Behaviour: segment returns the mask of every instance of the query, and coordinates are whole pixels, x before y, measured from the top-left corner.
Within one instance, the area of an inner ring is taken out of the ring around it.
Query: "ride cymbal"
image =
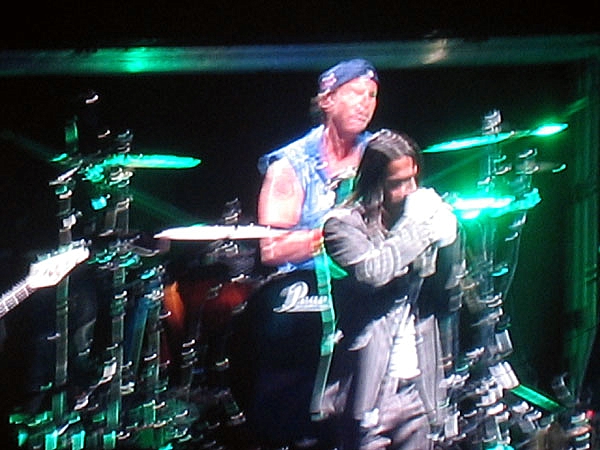
[[[178,227],[167,229],[155,234],[154,238],[161,239],[191,241],[235,240],[242,239],[256,239],[276,237],[289,232],[289,230],[278,229],[274,229],[270,227],[257,225],[207,225],[199,224],[186,227]]]

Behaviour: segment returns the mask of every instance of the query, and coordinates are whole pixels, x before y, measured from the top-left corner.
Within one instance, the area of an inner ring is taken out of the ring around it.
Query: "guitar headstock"
[[[31,264],[29,273],[26,280],[29,286],[34,289],[53,286],[57,284],[73,270],[80,263],[88,259],[90,252],[85,242],[80,240],[80,242],[71,244],[66,247],[42,256],[37,262]]]

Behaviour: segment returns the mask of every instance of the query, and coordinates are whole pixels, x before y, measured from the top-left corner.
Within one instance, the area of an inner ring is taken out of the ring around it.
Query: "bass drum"
[[[263,445],[278,447],[289,444],[309,436],[313,437],[320,433],[315,422],[311,421],[309,411],[320,355],[320,347],[322,331],[321,316],[318,311],[300,311],[292,307],[295,302],[311,305],[318,303],[319,299],[314,271],[298,271],[273,278],[263,284],[250,297],[243,313],[235,317],[230,349],[232,374],[232,385],[235,395],[246,415],[248,428],[252,439]]]

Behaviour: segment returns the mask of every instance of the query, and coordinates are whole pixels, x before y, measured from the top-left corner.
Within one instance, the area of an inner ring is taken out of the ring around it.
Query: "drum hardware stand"
[[[116,240],[102,268],[111,270],[113,277],[112,289],[114,293],[110,304],[111,324],[111,341],[107,351],[108,360],[104,364],[103,380],[108,379],[106,396],[105,429],[102,433],[100,447],[107,449],[116,448],[120,442],[131,442],[142,443],[152,448],[165,445],[169,439],[185,439],[191,415],[175,409],[173,405],[167,405],[165,393],[168,383],[165,367],[169,363],[161,364],[160,355],[163,289],[162,282],[163,270],[159,267],[145,271],[136,282],[143,286],[143,293],[134,306],[132,342],[126,342],[126,305],[134,299],[135,293],[127,279],[132,270],[141,267],[140,256],[151,257],[159,252],[136,247],[126,238],[129,233],[129,207],[131,202],[129,188],[132,172],[120,166],[111,166],[106,180],[110,194],[106,197],[114,202],[105,214],[104,230],[100,233],[101,237],[114,236]],[[118,149],[127,154],[131,143],[131,135],[120,135],[121,144]]]
[[[110,341],[107,350],[101,380],[107,380],[106,407],[104,422],[105,426],[103,431],[98,430],[100,435],[95,437],[102,441],[94,443],[102,448],[111,449],[117,447],[117,439],[127,437],[121,427],[123,410],[123,373],[129,366],[124,363],[124,355],[123,344],[125,336],[125,310],[129,294],[126,287],[128,269],[139,264],[139,257],[129,251],[117,240],[109,259],[99,268],[112,271],[112,296],[110,304]],[[129,207],[130,203],[129,186],[132,173],[119,167],[112,167],[106,182],[109,188],[115,195],[114,204],[105,211],[105,226],[100,236],[114,235],[118,237],[127,235],[129,231]],[[124,391],[129,392],[129,384]]]
[[[227,374],[230,368],[226,352],[227,331],[219,330],[215,332],[206,326],[206,304],[202,303],[199,307],[190,312],[184,328],[184,341],[181,346],[180,384],[175,396],[184,403],[190,402],[198,407],[199,420],[192,423],[192,433],[188,437],[188,444],[199,448],[214,449],[222,448],[220,443],[222,426],[232,427],[245,423],[245,414],[239,407],[228,383]],[[236,275],[230,280],[243,279],[246,272],[243,262],[239,263],[234,258],[244,258],[243,250],[238,242],[232,239],[222,239],[211,242],[202,262],[209,265],[223,263]],[[202,289],[206,288],[205,302],[222,302],[221,296],[240,295],[237,291],[232,293],[228,291],[229,285],[222,282],[215,285],[203,285]],[[226,203],[220,223],[224,225],[237,225],[241,215],[241,207],[239,199]]]
[[[588,448],[591,441],[591,426],[583,411],[578,411],[571,394],[565,393],[564,380],[560,377],[552,384],[562,405],[521,385],[510,364],[504,359],[514,351],[509,333],[510,319],[502,310],[503,299],[511,286],[516,267],[521,231],[527,219],[527,211],[540,202],[539,192],[532,185],[532,176],[540,167],[536,160],[537,149],[529,148],[519,153],[512,167],[505,165],[505,159],[498,147],[499,139],[491,139],[497,143],[489,145],[482,167],[482,175],[478,185],[484,195],[494,197],[511,193],[509,207],[502,207],[483,218],[475,242],[470,242],[475,248],[472,257],[471,271],[463,281],[464,301],[469,311],[475,318],[474,326],[478,341],[474,348],[464,354],[465,366],[471,373],[462,387],[461,396],[454,403],[452,410],[461,405],[457,419],[447,428],[455,430],[449,437],[456,437],[455,441],[466,441],[478,448],[511,448],[511,431],[518,431],[521,445],[538,447],[554,423],[562,420],[571,448]],[[505,215],[509,216],[508,234],[503,241],[512,246],[512,258],[508,263],[498,264],[497,240],[498,231],[495,219]],[[493,111],[484,118],[483,132],[487,134],[499,133],[500,112]],[[514,169],[516,176],[510,183],[502,183],[500,177]],[[501,278],[505,278],[504,284],[500,285]],[[540,409],[545,409],[549,414],[544,414]]]
[[[240,409],[230,388],[227,376],[230,366],[229,360],[226,353],[226,342],[227,337],[222,337],[217,345],[217,350],[216,361],[212,364],[218,380],[216,382],[218,390],[215,396],[218,402],[221,406],[224,414],[227,419],[227,425],[232,426],[236,426],[245,423],[246,419],[244,412]],[[240,200],[236,198],[225,203],[221,222],[225,225],[238,225],[242,214],[242,206]],[[225,242],[219,247],[212,249],[216,254],[217,261],[220,255],[226,259],[239,258],[243,248],[241,248],[240,243],[233,240]],[[234,277],[243,278],[246,276],[246,271],[242,263],[242,267],[234,267]],[[215,292],[215,298],[219,295]],[[244,308],[243,304],[240,308]],[[235,314],[235,310],[231,313]]]
[[[59,243],[61,249],[72,245],[72,228],[82,214],[72,208],[71,201],[76,173],[93,184],[92,209],[104,213],[102,228],[97,237],[112,239],[105,249],[93,256],[90,262],[102,272],[110,274],[109,341],[105,346],[94,382],[74,399],[67,398],[69,342],[68,335],[69,297],[69,276],[65,277],[57,286],[56,313],[56,333],[48,338],[56,345],[55,380],[41,391],[52,391],[51,410],[28,415],[16,411],[9,420],[18,427],[20,446],[44,450],[114,449],[125,443],[143,441],[154,448],[163,447],[167,444],[185,443],[192,439],[190,429],[197,418],[192,404],[169,398],[166,365],[160,360],[161,322],[166,317],[162,308],[163,292],[162,279],[163,271],[160,266],[146,271],[136,280],[130,281],[133,271],[141,268],[141,257],[154,257],[159,251],[136,246],[130,236],[129,221],[131,167],[183,168],[196,166],[200,160],[157,155],[150,157],[138,155],[128,159],[133,135],[127,132],[117,136],[114,144],[93,155],[79,156],[76,117],[65,126],[67,152],[51,160],[70,168],[51,183],[58,199]],[[126,306],[140,290],[145,310],[143,325],[130,353],[125,354]],[[118,155],[106,159],[102,153],[116,149]],[[195,354],[190,352],[188,362],[195,361]],[[140,420],[136,420],[136,414],[141,414]]]
[[[86,448],[96,448],[111,449],[116,448],[118,439],[123,439],[121,427],[123,378],[123,373],[129,367],[124,363],[123,350],[125,306],[127,302],[126,278],[128,269],[139,262],[139,258],[125,249],[118,241],[114,248],[99,252],[90,263],[97,264],[98,270],[111,270],[110,333],[110,342],[106,349],[105,359],[102,365],[98,381],[76,399],[74,408],[90,421],[91,425],[86,438]],[[88,166],[85,171],[86,180],[96,183],[108,183],[115,194],[115,205],[108,208],[105,217],[110,233],[119,236],[127,234],[129,230],[128,221],[128,209],[130,200],[127,191],[131,172],[115,168],[107,179],[99,170],[91,178]],[[94,403],[90,405],[90,398],[95,394],[105,402],[105,411],[101,410],[94,396]]]
[[[132,171],[117,165],[109,168],[107,182],[110,192],[114,192],[115,198],[113,201],[113,206],[106,211],[104,228],[99,236],[109,236],[113,235],[122,236],[127,236],[129,232],[129,209],[131,201],[131,197],[129,193],[130,180],[133,175]],[[126,154],[130,152],[133,135],[128,131],[117,136],[117,145],[118,155]]]
[[[66,386],[68,379],[68,323],[69,301],[69,275],[57,285],[56,320],[56,334],[54,339],[56,356],[55,375],[55,393],[52,398],[52,416],[58,432],[57,439],[61,440],[60,431],[66,431],[67,424],[67,401]],[[55,190],[58,200],[58,214],[61,224],[59,231],[59,247],[68,247],[72,242],[72,228],[75,224],[79,215],[71,206],[71,200],[74,184],[71,174],[75,172],[69,171],[67,177],[50,183],[55,186]],[[68,443],[69,436],[63,435],[62,439],[66,438]]]
[[[115,434],[120,422],[121,403],[120,399],[122,360],[122,349],[118,343],[122,338],[123,302],[127,291],[115,294],[111,307],[112,323],[112,338],[113,344],[109,350],[112,358],[105,364],[102,377],[92,390],[105,383],[110,383],[106,421],[108,432],[102,437],[103,443],[93,442],[94,432],[86,444],[85,429],[72,434],[67,428],[81,427],[82,416],[78,413],[88,406],[90,393],[85,394],[77,400],[71,413],[67,413],[68,349],[69,275],[57,285],[56,318],[56,334],[48,339],[55,342],[56,362],[52,401],[52,412],[40,415],[50,417],[51,424],[43,422],[45,428],[55,425],[47,434],[33,434],[30,438],[30,444],[35,448],[44,448],[48,450],[67,448],[79,449],[84,447],[113,449],[116,445]],[[73,177],[82,167],[84,161],[77,161],[72,168],[50,183],[54,187],[58,200],[58,214],[61,224],[59,230],[59,246],[64,247],[72,244],[72,228],[81,214],[72,209],[71,200],[75,183]],[[119,198],[112,214],[106,214],[110,225],[121,226],[124,233],[128,232],[128,215],[129,198],[124,196]],[[120,190],[128,185],[131,173],[117,170],[111,174],[110,181]],[[116,268],[114,280],[115,289],[124,282],[125,275],[124,268]],[[73,124],[68,124],[66,128],[67,145],[76,150],[76,141],[70,131]]]
[[[503,300],[512,280],[516,261],[512,261],[512,267],[498,265],[496,248],[498,233],[495,218],[507,213],[516,214],[510,229],[514,234],[506,239],[517,248],[521,229],[526,219],[526,210],[538,203],[537,190],[532,190],[530,173],[522,169],[529,164],[536,152],[525,152],[517,158],[517,178],[512,187],[508,208],[498,209],[497,214],[476,219],[473,230],[466,227],[467,247],[472,253],[467,253],[467,259],[471,259],[466,276],[463,280],[464,301],[470,314],[475,318],[471,328],[475,334],[473,346],[462,355],[463,363],[456,366],[459,371],[464,365],[470,373],[463,384],[458,387],[458,394],[453,409],[460,411],[459,415],[449,415],[448,430],[453,430],[447,442],[462,440],[481,448],[504,448],[511,443],[510,426],[524,420],[536,432],[543,428],[540,414],[532,414],[532,409],[527,406],[528,415],[516,413],[507,406],[504,395],[520,384],[510,365],[505,359],[513,350],[508,331],[510,320],[502,308]],[[487,146],[478,183],[478,194],[485,198],[495,199],[505,195],[502,177],[512,170],[499,148],[499,139],[491,139],[494,143]],[[484,116],[482,128],[483,134],[492,136],[500,134],[502,117],[499,111],[494,110]],[[505,290],[498,290],[499,279],[508,275]],[[532,198],[527,201],[528,194]]]
[[[189,401],[194,381],[195,373],[195,367],[198,361],[198,356],[196,348],[196,339],[192,338],[184,342],[183,341],[181,354],[182,358],[181,367],[181,384],[183,393],[182,398]]]
[[[163,395],[167,389],[168,380],[165,376],[164,365],[161,364],[161,309],[163,296],[162,283],[162,267],[147,270],[141,276],[144,287],[144,293],[137,306],[137,313],[134,319],[135,331],[134,342],[129,360],[132,365],[134,375],[139,373],[139,379],[133,397],[134,403],[127,416],[127,421],[131,420],[132,424],[127,426],[135,441],[153,443],[161,446],[165,444],[164,440],[167,436],[165,429],[167,422],[165,411],[167,405]]]
[[[68,381],[68,282],[68,276],[57,285],[56,320],[56,334],[50,338],[56,345],[55,379],[53,384],[52,411],[39,413],[30,420],[18,417],[11,419],[15,424],[28,426],[22,432],[27,433],[26,444],[32,448],[48,450],[63,449],[116,449],[120,444],[141,437],[143,429],[136,424],[129,426],[125,420],[128,415],[126,396],[131,396],[139,390],[147,398],[151,397],[150,391],[162,394],[167,388],[158,358],[151,358],[147,352],[144,358],[147,368],[138,388],[132,375],[133,362],[125,358],[124,349],[126,306],[131,295],[127,278],[131,270],[140,266],[140,256],[154,256],[157,252],[139,248],[128,241],[130,196],[128,190],[132,172],[121,167],[112,166],[106,176],[98,170],[92,174],[85,166],[86,180],[101,184],[109,193],[104,198],[110,201],[105,212],[104,228],[99,237],[114,237],[115,241],[103,252],[98,252],[90,263],[96,264],[100,271],[111,271],[110,330],[110,341],[105,350],[105,361],[99,366],[100,373],[96,382],[74,400],[73,408],[69,411],[66,388]],[[167,424],[165,403],[152,400],[142,404],[149,407],[144,410],[146,429],[156,430],[155,444],[165,445],[167,438],[184,439],[189,428],[186,424],[193,415],[173,409],[168,425],[176,431],[170,432],[160,424]],[[62,248],[71,244],[71,230],[80,214],[71,208],[75,174],[83,168],[83,161],[78,161],[74,167],[50,183],[54,187],[58,198],[61,227],[59,231],[59,242]],[[158,280],[162,274],[158,270],[152,280],[152,290],[143,297],[152,304],[148,321],[150,326],[148,335],[155,354],[159,355],[157,344],[159,338],[160,304],[162,300],[161,286]]]
[[[41,390],[52,390],[51,403],[51,411],[42,412],[31,418],[26,418],[17,413],[11,416],[11,422],[20,426],[24,425],[28,430],[20,430],[27,434],[30,447],[50,450],[69,447],[73,449],[83,448],[83,436],[80,426],[80,418],[77,413],[68,411],[67,404],[68,358],[69,341],[68,337],[69,329],[69,296],[70,276],[66,275],[56,286],[56,306],[55,321],[56,325],[55,334],[47,338],[55,344],[55,366],[53,383]],[[69,248],[72,244],[72,228],[76,223],[80,213],[72,208],[72,197],[75,184],[73,177],[80,166],[76,166],[49,183],[54,189],[58,202],[58,216],[60,224],[58,234],[59,250]]]

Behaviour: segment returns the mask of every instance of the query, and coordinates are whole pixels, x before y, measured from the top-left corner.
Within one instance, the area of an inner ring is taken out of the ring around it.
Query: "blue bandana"
[[[356,78],[365,77],[378,83],[378,78],[377,73],[374,67],[369,61],[362,59],[351,59],[353,60],[343,61],[323,72],[319,77],[318,81],[319,89],[318,93],[321,94],[332,91],[344,84]]]

